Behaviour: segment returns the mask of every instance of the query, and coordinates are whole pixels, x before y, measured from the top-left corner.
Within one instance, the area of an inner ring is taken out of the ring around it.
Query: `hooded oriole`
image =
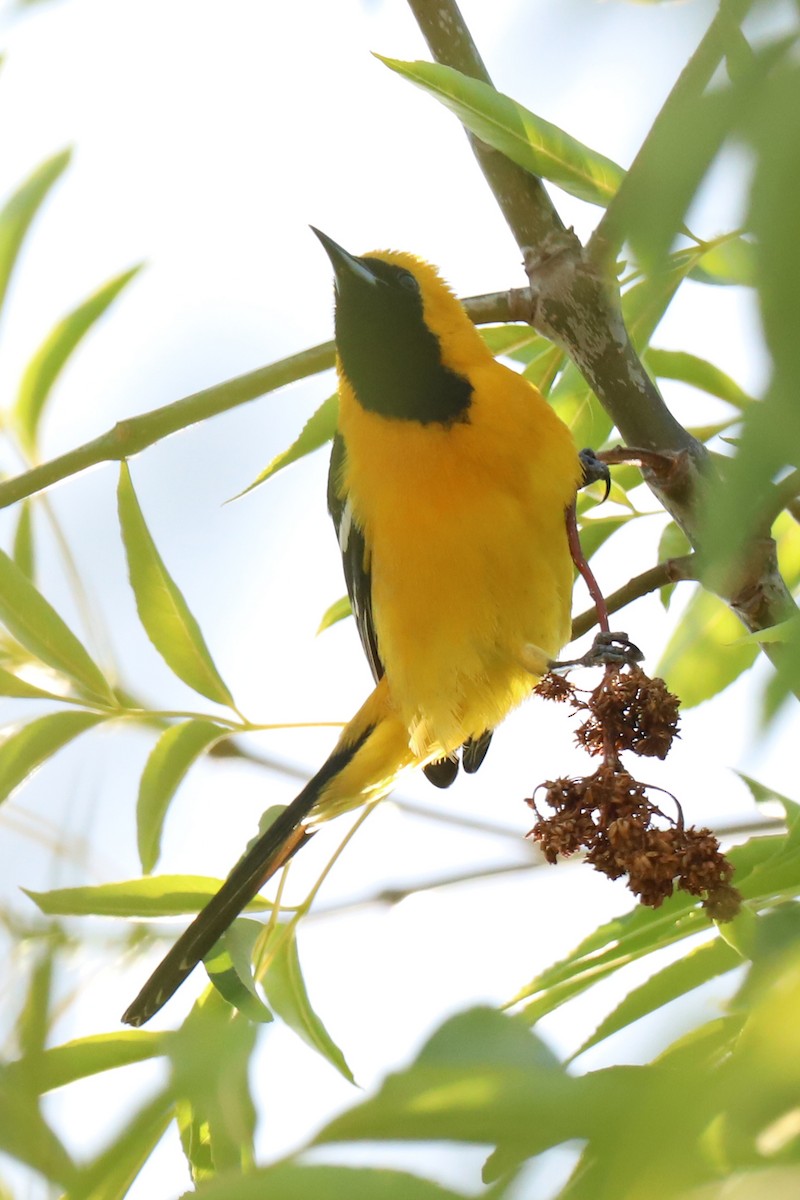
[[[305,839],[307,826],[386,794],[404,768],[420,764],[440,786],[450,782],[458,768],[458,751],[468,772],[478,768],[494,727],[524,698],[569,637],[572,568],[564,515],[581,481],[581,464],[571,434],[533,385],[494,359],[462,307],[432,266],[407,253],[380,252],[357,258],[317,231],[335,272],[335,321],[340,407],[329,478],[328,505],[338,533],[350,600],[376,684],[369,698],[344,729],[329,759],[237,864],[224,884],[175,944],[123,1016],[125,1022],[139,1026],[159,1009],[266,881]]]

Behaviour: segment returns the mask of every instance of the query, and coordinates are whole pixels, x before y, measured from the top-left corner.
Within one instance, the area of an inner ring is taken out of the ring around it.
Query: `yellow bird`
[[[431,265],[408,253],[379,252],[356,258],[316,229],[335,272],[335,321],[340,408],[329,477],[328,502],[339,539],[350,600],[376,685],[319,771],[238,862],[223,885],[171,949],[122,1018],[140,1026],[162,1006],[271,875],[291,856],[320,821],[386,795],[403,769],[420,765],[438,786],[448,786],[458,770],[458,751],[467,772],[479,767],[495,726],[526,696],[569,637],[573,571],[564,515],[582,481],[582,464],[570,432],[532,384],[495,360],[459,302]]]

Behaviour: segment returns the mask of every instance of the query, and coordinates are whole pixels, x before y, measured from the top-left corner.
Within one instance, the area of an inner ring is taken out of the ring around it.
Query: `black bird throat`
[[[387,417],[448,425],[467,420],[472,394],[470,380],[442,364],[440,341],[424,321],[423,304],[418,285],[412,274],[400,266],[367,256],[358,260],[373,277],[374,282],[346,270],[337,271],[336,302],[336,343],[343,370],[363,408]]]

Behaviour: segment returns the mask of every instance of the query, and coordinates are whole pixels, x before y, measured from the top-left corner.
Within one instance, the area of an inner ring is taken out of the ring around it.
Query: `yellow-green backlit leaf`
[[[276,455],[268,465],[235,499],[246,494],[260,485],[287,466],[318,449],[333,438],[336,432],[338,417],[338,393],[328,397],[307,421],[298,437],[287,449]]]
[[[40,420],[52,388],[70,355],[85,335],[105,312],[120,292],[141,268],[140,264],[114,277],[59,322],[33,356],[23,374],[13,413],[22,444],[29,453],[35,448]]]
[[[119,519],[127,558],[129,576],[141,622],[150,640],[174,673],[197,692],[222,705],[233,706],[232,696],[217,670],[198,625],[160,556],[146,524],[135,494],[127,464],[121,462],[118,492]]]
[[[74,1040],[43,1051],[37,1058],[36,1067],[37,1091],[41,1094],[95,1074],[152,1058],[163,1053],[163,1034],[136,1030],[94,1035]],[[8,1064],[7,1069],[12,1083],[15,1075],[22,1077],[29,1075],[32,1066],[23,1058]]]
[[[645,355],[645,363],[656,377],[680,381],[721,399],[740,409],[752,402],[752,398],[727,374],[710,362],[691,353],[650,348]]]
[[[99,714],[80,711],[70,711],[50,714],[36,719],[10,733],[0,744],[0,801],[4,799],[38,767],[66,744],[83,732],[107,718]]]
[[[158,861],[164,820],[170,803],[178,787],[194,761],[227,732],[211,721],[192,719],[168,728],[159,738],[147,761],[140,782],[137,806],[137,832],[138,848],[143,872],[150,873]]]
[[[422,61],[406,62],[375,55],[387,66],[431,94],[451,110],[472,133],[526,170],[555,184],[576,197],[601,206],[607,205],[617,190],[625,172],[617,164],[581,143],[561,129],[533,113],[489,85],[447,66]]]
[[[273,1020],[272,1014],[257,992],[252,967],[252,953],[256,940],[264,930],[259,922],[240,918],[231,925],[204,960],[204,965],[210,979],[225,1000],[250,1019],[259,1023],[267,1023]]]
[[[109,685],[83,646],[51,606],[12,559],[0,549],[0,620],[16,640],[43,662],[69,677],[83,692],[106,703],[114,701]]]
[[[33,582],[35,574],[33,535],[32,506],[30,500],[24,500],[20,506],[14,537],[12,557],[15,563],[26,577]]]
[[[95,886],[68,888],[39,892],[23,889],[45,915],[90,915],[145,918],[194,914],[200,911],[221,886],[223,881],[217,878],[192,875],[160,875]],[[273,904],[257,895],[248,905],[246,911],[262,912],[272,910]]]
[[[294,928],[289,930],[279,925],[273,931],[267,950],[269,965],[262,982],[267,999],[273,1010],[309,1045],[321,1054],[350,1082],[354,1082],[352,1074],[339,1047],[334,1043],[311,1004],[306,988],[299,959]]]
[[[352,608],[348,597],[345,596],[332,603],[323,615],[316,633],[320,633],[342,620],[352,615]]]
[[[71,155],[70,150],[64,150],[42,163],[20,186],[7,201],[0,212],[0,309],[2,307],[19,251],[31,222],[51,188],[68,165]]]
[[[716,595],[698,588],[689,603],[657,666],[655,674],[664,678],[670,690],[678,695],[684,708],[692,707],[722,691],[752,665],[758,654],[758,647],[741,644],[742,625],[730,610]]]

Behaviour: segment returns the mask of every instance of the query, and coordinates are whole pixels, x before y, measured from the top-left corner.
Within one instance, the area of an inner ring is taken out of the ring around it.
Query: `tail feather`
[[[208,953],[244,907],[250,902],[269,879],[311,836],[303,823],[323,798],[327,787],[345,770],[376,728],[359,720],[369,714],[368,702],[344,732],[333,752],[312,779],[235,865],[225,882],[174,944],[122,1016],[122,1022],[138,1027],[147,1022],[171,997],[197,965]]]

